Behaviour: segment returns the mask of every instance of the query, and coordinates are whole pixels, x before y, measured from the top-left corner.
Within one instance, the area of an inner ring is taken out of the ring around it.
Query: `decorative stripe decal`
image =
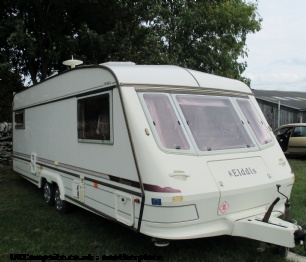
[[[144,183],[144,190],[147,191],[153,192],[170,193],[180,193],[182,192],[178,189],[174,189],[170,187],[161,187],[157,185],[153,185]],[[123,184],[139,188],[140,186],[139,182],[133,181],[126,179],[121,178],[110,175],[109,176],[111,181],[117,182]]]
[[[140,188],[140,183],[138,181],[134,181],[127,179],[114,176],[110,175],[109,174],[109,179],[114,182],[115,182],[126,185],[138,188]]]
[[[58,171],[62,173],[63,173],[79,178],[80,176],[76,174],[66,171],[56,168],[52,167],[41,162],[37,162],[37,165],[39,165],[53,170]],[[26,158],[18,156],[14,154],[13,157],[19,159],[29,162],[30,162],[30,160]]]
[[[73,166],[67,164],[59,163],[57,167],[49,166],[54,165],[54,161],[41,158],[37,158],[37,164],[51,169],[60,172],[76,177],[80,177],[81,176],[72,172],[61,169],[59,167],[63,168],[82,173],[82,174],[89,175],[112,181],[118,183],[136,188],[140,189],[141,187],[140,182],[131,180],[124,178],[118,177],[111,175],[90,170]],[[143,184],[145,192],[146,191],[164,193],[181,193],[181,190],[168,187],[161,187],[157,185],[147,184],[145,183]],[[108,184],[107,183],[99,182],[96,180],[85,177],[85,181],[86,180],[99,183],[102,185],[120,190],[132,192],[137,195],[140,193],[134,192],[127,189],[121,187]],[[13,157],[14,157],[30,162],[30,156],[22,153],[13,152]]]
[[[139,192],[132,191],[121,187],[105,183],[86,177],[85,176],[85,181],[93,182],[95,185],[95,183],[99,185],[105,186],[110,188],[123,191],[127,193],[141,197],[141,193]],[[95,187],[94,184],[93,187]]]
[[[161,187],[157,185],[144,184],[144,189],[147,191],[155,192],[168,193],[180,193],[182,192],[178,189],[174,189],[170,187]]]

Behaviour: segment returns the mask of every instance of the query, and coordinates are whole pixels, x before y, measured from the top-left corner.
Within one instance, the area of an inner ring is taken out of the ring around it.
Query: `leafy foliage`
[[[247,63],[238,61],[238,57],[246,57],[247,51],[245,42],[248,34],[253,33],[259,30],[261,21],[256,12],[256,4],[247,3],[243,0],[110,0],[106,1],[98,0],[67,0],[63,1],[47,0],[3,0],[0,4],[0,44],[1,52],[0,63],[11,66],[7,70],[18,75],[20,80],[25,83],[36,83],[51,75],[54,70],[66,70],[61,61],[70,59],[71,55],[87,64],[96,64],[108,61],[133,61],[139,64],[174,64],[198,70],[243,80],[249,84],[249,79],[241,79],[241,73],[245,70]]]
[[[256,21],[256,6],[246,4],[242,1],[196,1],[180,0],[178,1],[162,1],[154,7],[152,18],[148,23],[157,35],[157,38],[162,40],[162,52],[165,56],[160,59],[166,63],[179,65],[202,71],[239,79],[241,74],[245,69],[247,63],[239,63],[237,58],[247,56],[245,44],[247,34],[255,32],[260,29],[260,19]]]
[[[21,90],[22,86],[18,75],[10,71],[10,64],[0,63],[0,74],[1,78],[0,85],[0,122],[4,121],[9,122],[13,121],[12,120],[12,109],[13,93],[17,91]]]

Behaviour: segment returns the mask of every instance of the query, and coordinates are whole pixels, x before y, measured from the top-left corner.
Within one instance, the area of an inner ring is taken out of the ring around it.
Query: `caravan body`
[[[242,236],[289,247],[294,247],[294,233],[297,227],[276,217],[282,215],[285,198],[278,193],[275,185],[280,184],[280,191],[289,198],[294,180],[294,176],[289,165],[265,120],[250,89],[242,82],[174,66],[135,65],[131,63],[107,63],[97,66],[85,66],[69,70],[15,95],[13,108],[14,112],[14,170],[39,187],[43,187],[46,202],[51,203],[54,197],[58,210],[62,209],[62,204],[71,203],[123,224],[137,231],[157,239],[177,240],[224,235]],[[270,205],[278,196],[282,199],[276,204],[268,223],[261,221]]]

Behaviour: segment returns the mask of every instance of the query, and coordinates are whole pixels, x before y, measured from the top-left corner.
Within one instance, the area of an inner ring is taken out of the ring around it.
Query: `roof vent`
[[[69,66],[72,68],[76,68],[74,67],[81,64],[83,64],[83,61],[79,60],[75,60],[73,57],[73,55],[71,60],[67,60],[63,62],[64,65]]]
[[[110,62],[101,63],[100,65],[110,66],[114,66],[115,64],[115,66],[126,65],[124,66],[128,65],[132,66],[133,65],[137,65],[133,62],[129,62],[131,61],[126,62],[114,61],[108,61]]]

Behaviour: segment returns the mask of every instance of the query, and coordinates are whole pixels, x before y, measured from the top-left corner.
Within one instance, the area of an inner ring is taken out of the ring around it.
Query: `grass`
[[[150,255],[162,257],[164,261],[234,261],[287,261],[282,257],[275,253],[275,249],[271,248],[261,254],[255,250],[259,245],[257,241],[236,237],[223,236],[219,237],[179,241],[173,241],[167,248],[159,248],[154,246],[149,237],[134,232],[116,223],[107,220],[79,208],[75,208],[71,213],[64,215],[57,213],[55,209],[46,205],[43,200],[41,190],[7,168],[0,168],[0,261],[10,261],[10,254],[52,255],[57,254],[67,256],[71,255],[86,256],[90,254],[101,261],[103,254],[107,256],[124,254],[132,256]],[[295,173],[296,179],[291,198],[291,216],[297,220],[300,225],[306,220],[306,161],[299,159],[289,159],[292,168]],[[305,256],[306,254],[303,248],[297,247],[293,251]]]

